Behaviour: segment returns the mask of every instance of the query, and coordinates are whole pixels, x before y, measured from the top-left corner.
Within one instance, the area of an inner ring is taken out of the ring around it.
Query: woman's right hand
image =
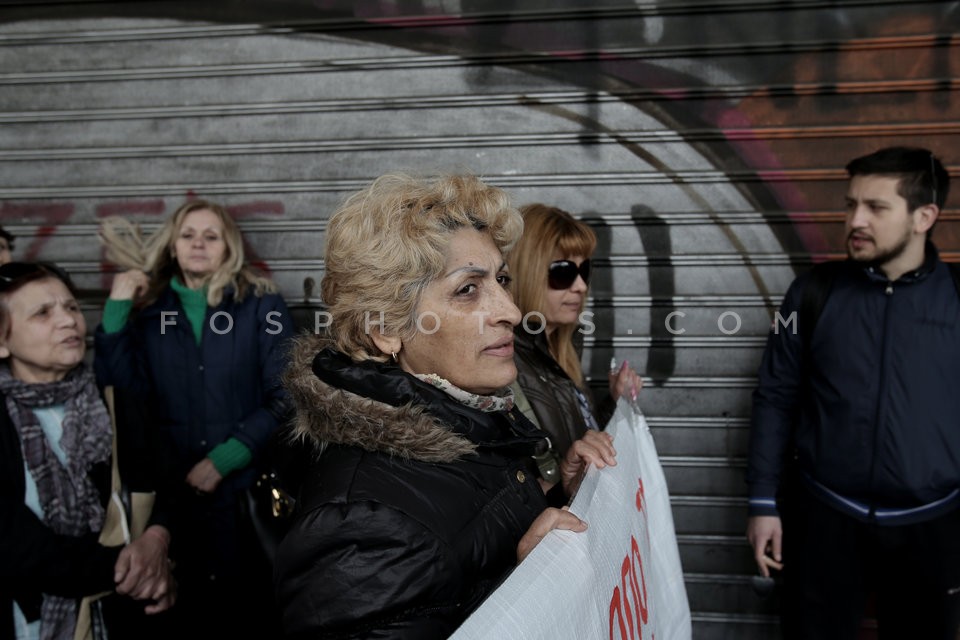
[[[149,278],[147,274],[142,271],[136,269],[132,269],[115,275],[112,285],[109,298],[115,300],[132,300],[145,293],[149,286]]]
[[[636,402],[639,393],[643,386],[643,380],[634,369],[630,366],[628,361],[624,361],[618,370],[610,372],[609,376],[609,386],[611,395],[616,402],[621,397],[626,397],[632,402]]]
[[[566,506],[561,509],[553,508],[546,508],[534,521],[518,543],[517,550],[518,565],[526,557],[549,532],[555,529],[567,530],[582,532],[587,529],[587,523],[571,513]]]

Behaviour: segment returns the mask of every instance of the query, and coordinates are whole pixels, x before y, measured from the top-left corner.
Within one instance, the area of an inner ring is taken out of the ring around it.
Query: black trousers
[[[879,639],[956,640],[960,616],[960,508],[928,522],[907,525],[885,526],[863,523],[829,506],[802,488],[796,488],[784,511],[782,632],[786,640],[852,640],[857,637],[868,595],[874,595]]]

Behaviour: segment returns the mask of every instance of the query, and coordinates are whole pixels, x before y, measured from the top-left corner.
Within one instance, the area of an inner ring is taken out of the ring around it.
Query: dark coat
[[[285,363],[284,341],[292,335],[292,319],[283,299],[277,294],[249,295],[239,302],[228,292],[219,306],[207,310],[201,342],[198,346],[186,315],[174,291],[168,287],[154,303],[133,317],[121,331],[109,335],[98,326],[95,336],[95,364],[99,385],[148,391],[155,394],[160,414],[159,421],[168,432],[179,471],[184,475],[214,447],[234,436],[256,456],[262,452],[279,423],[288,413],[287,397],[280,380]]]
[[[176,534],[172,551],[181,560],[179,568],[197,575],[236,579],[246,574],[248,542],[243,529],[246,525],[240,511],[240,491],[252,483],[256,464],[281,422],[288,418],[289,404],[281,379],[285,361],[286,339],[292,336],[292,318],[279,294],[249,295],[238,302],[229,290],[218,307],[208,308],[199,347],[177,294],[168,286],[154,303],[132,316],[121,331],[107,335],[99,325],[95,334],[95,365],[98,383],[154,395],[164,440],[159,455],[170,460],[161,466],[169,470],[168,482],[180,489],[173,524]],[[217,446],[233,436],[253,452],[255,463],[246,469],[226,476],[212,496],[197,496],[187,489],[184,479],[191,468]]]
[[[80,597],[112,589],[114,585],[113,574],[120,547],[107,548],[98,543],[98,532],[80,536],[61,535],[54,532],[25,505],[25,468],[19,436],[6,408],[5,396],[0,392],[0,637],[13,637],[12,603],[16,599],[29,619],[38,617],[43,593],[67,597]],[[105,499],[109,492],[110,470],[108,463],[100,463],[90,473]]]
[[[469,408],[391,364],[355,363],[329,348],[316,355],[320,342],[309,339],[297,351],[287,380],[298,408],[298,429],[304,437],[326,448],[309,472],[301,494],[295,523],[280,547],[275,569],[277,598],[282,610],[284,631],[292,638],[447,638],[515,566],[517,542],[547,505],[530,455],[545,436],[516,411],[484,413]]]
[[[558,456],[562,457],[573,443],[585,434],[587,427],[576,394],[576,385],[551,355],[547,343],[545,331],[532,333],[525,331],[522,324],[515,328],[515,361],[518,371],[517,383],[530,405],[539,427],[549,434],[553,449]],[[592,413],[600,429],[604,428],[613,413],[614,406],[611,398],[607,398],[599,405],[595,402],[591,392],[588,388],[582,391],[587,399]]]
[[[790,451],[804,477],[844,498],[830,503],[844,510],[854,502],[864,505],[864,519],[885,508],[898,513],[940,500],[960,488],[960,395],[956,389],[960,374],[960,302],[949,269],[939,258],[932,244],[928,244],[925,265],[891,283],[876,266],[852,263],[837,273],[807,346],[803,345],[805,332],[794,324],[771,331],[759,373],[759,385],[754,395],[748,474],[752,515],[776,515],[775,497],[780,484],[785,453]],[[799,311],[808,273],[790,285],[779,313],[786,320]],[[937,512],[931,509],[923,517],[932,518]]]

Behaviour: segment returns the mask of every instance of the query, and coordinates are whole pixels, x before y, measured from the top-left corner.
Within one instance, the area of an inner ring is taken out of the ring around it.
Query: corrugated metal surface
[[[0,4],[0,209],[1,222],[19,236],[18,256],[59,260],[91,291],[84,305],[93,324],[108,279],[94,234],[98,218],[118,212],[151,225],[190,195],[225,201],[241,221],[253,259],[271,272],[305,327],[316,307],[325,221],[340,199],[386,170],[471,170],[508,189],[518,202],[554,203],[588,219],[601,237],[591,302],[598,331],[588,342],[587,366],[600,380],[613,353],[647,373],[642,403],[654,430],[671,488],[698,638],[776,637],[772,603],[751,593],[752,560],[741,535],[745,525],[743,470],[750,394],[771,311],[797,269],[841,251],[843,164],[879,145],[904,143],[930,146],[957,172],[960,9],[957,2],[820,1],[650,2],[402,0],[187,3],[171,2],[4,2]],[[957,210],[952,207],[939,225],[936,237],[950,259],[958,256]]]

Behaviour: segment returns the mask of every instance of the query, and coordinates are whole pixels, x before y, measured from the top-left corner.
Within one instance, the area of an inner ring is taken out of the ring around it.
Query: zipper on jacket
[[[886,415],[887,395],[887,376],[885,364],[889,359],[890,343],[889,335],[892,300],[891,300],[894,290],[892,282],[888,282],[884,289],[884,305],[883,322],[881,334],[881,358],[878,369],[880,378],[878,385],[878,397],[873,424],[873,437],[868,484],[871,496],[869,504],[870,509],[869,518],[874,521],[876,508],[873,495],[876,485],[876,471],[882,416]]]

